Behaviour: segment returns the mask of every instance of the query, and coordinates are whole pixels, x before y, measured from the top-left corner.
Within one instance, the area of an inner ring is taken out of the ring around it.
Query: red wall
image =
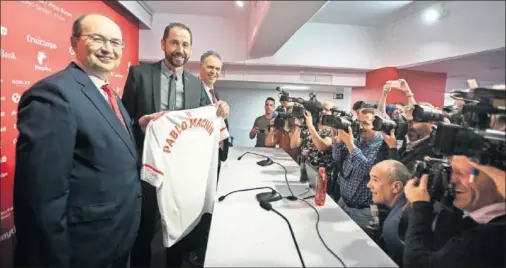
[[[116,21],[122,29],[126,44],[121,65],[109,79],[113,87],[121,93],[126,79],[129,65],[138,64],[139,26],[131,17],[125,18],[126,12],[111,4],[100,1],[1,1],[1,86],[0,90],[1,102],[1,129],[0,144],[1,148],[0,189],[0,267],[4,268],[11,267],[11,258],[15,231],[13,219],[12,196],[12,190],[14,170],[15,145],[18,133],[16,129],[17,107],[21,94],[39,80],[66,67],[73,58],[70,42],[71,29],[73,21],[79,16],[86,13],[101,13]]]
[[[368,101],[379,101],[381,96],[383,87],[387,80],[405,79],[408,83],[417,101],[429,102],[436,106],[442,107],[444,102],[444,95],[447,77],[446,73],[440,73],[426,72],[398,69],[394,67],[387,67],[375,70],[366,73],[366,86],[361,88],[352,88],[352,104],[359,100]],[[387,98],[387,103],[392,103],[398,101],[406,103],[408,101],[404,93],[398,90],[392,89]]]

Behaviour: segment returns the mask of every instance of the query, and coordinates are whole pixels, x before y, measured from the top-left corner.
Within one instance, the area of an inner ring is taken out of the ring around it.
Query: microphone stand
[[[301,183],[305,183],[309,181],[308,177],[305,163],[306,163],[308,151],[304,150],[301,155],[300,168],[300,181]]]
[[[306,267],[297,241],[293,230],[291,225],[287,218],[280,213],[272,207],[272,203],[271,205],[270,203],[265,201],[261,201],[260,203],[259,201],[260,206],[267,211],[272,211],[284,219],[287,224],[289,228],[290,233],[298,254],[300,260],[303,268],[305,268]]]

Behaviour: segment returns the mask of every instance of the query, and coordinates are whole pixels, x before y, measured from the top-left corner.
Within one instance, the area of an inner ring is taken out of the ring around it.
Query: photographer
[[[454,156],[451,163],[452,169],[451,183],[455,186],[456,195],[453,203],[457,207],[467,212],[466,221],[475,221],[475,224],[453,237],[440,249],[436,251],[431,251],[434,235],[431,229],[433,207],[427,190],[428,176],[424,175],[421,179],[416,178],[409,181],[405,187],[405,194],[408,200],[412,205],[412,209],[409,214],[408,228],[405,241],[404,267],[445,267],[506,267],[504,253],[506,249],[505,244],[506,220],[504,198],[499,192],[493,180],[483,172],[479,173],[473,181],[471,177],[475,175],[472,171],[472,166],[468,158],[463,156]]]
[[[416,160],[423,160],[424,157],[436,157],[429,144],[429,138],[432,131],[432,126],[434,122],[418,122],[414,121],[412,107],[407,107],[405,116],[408,124],[407,140],[402,148],[398,149],[397,138],[394,134],[394,130],[389,133],[383,133],[383,140],[388,147],[388,158],[390,159],[397,160],[404,164],[409,170],[413,169]],[[419,103],[423,106],[433,108],[433,106],[429,103]]]
[[[254,139],[256,136],[256,143],[255,147],[265,147],[266,132],[268,132],[268,127],[273,116],[275,101],[272,97],[268,97],[265,101],[264,108],[265,114],[256,118],[254,122],[253,128],[251,130],[249,134],[250,139]]]
[[[340,191],[340,198],[338,203],[345,212],[361,227],[365,229],[372,217],[370,207],[372,200],[371,192],[367,188],[369,172],[372,166],[375,162],[382,142],[382,133],[373,130],[373,121],[375,113],[375,109],[365,108],[360,110],[358,117],[360,128],[360,139],[355,141],[351,127],[346,131],[339,129],[333,145],[333,157],[338,167],[338,180]]]
[[[333,103],[326,101],[323,104],[323,110],[318,121],[318,125],[314,127],[312,115],[309,111],[305,111],[305,126],[300,130],[300,135],[295,137],[291,142],[291,147],[296,148],[300,147],[300,151],[307,154],[307,161],[315,167],[324,166],[329,179],[332,172],[333,163],[331,146],[332,148],[331,128],[321,124],[321,115],[330,115],[332,114],[331,110],[334,105]]]
[[[268,132],[265,139],[265,147],[274,147],[277,145],[284,150],[291,156],[293,160],[297,161],[301,150],[297,147],[291,147],[291,140],[295,139],[295,138],[300,136],[300,131],[303,126],[301,120],[298,118],[288,118],[282,122],[283,126],[281,127],[276,127],[275,123],[277,118],[272,118],[268,127]],[[288,101],[287,97],[281,95],[280,100],[281,106],[285,111],[290,112],[294,105],[299,105]]]
[[[402,79],[397,79],[399,80],[387,81],[383,88],[383,92],[381,98],[379,102],[378,109],[382,116],[384,116],[387,118],[397,115],[401,115],[404,114],[404,110],[403,110],[406,106],[398,102],[393,104],[396,107],[392,107],[391,111],[387,111],[386,101],[388,93],[391,91],[391,88],[395,88],[405,93],[405,94],[408,99],[408,106],[412,106],[417,104],[413,94],[406,80]]]

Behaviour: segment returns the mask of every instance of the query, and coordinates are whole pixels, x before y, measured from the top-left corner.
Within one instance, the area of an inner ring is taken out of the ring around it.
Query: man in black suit
[[[191,56],[192,48],[192,35],[189,27],[181,23],[171,23],[165,28],[163,37],[161,41],[161,48],[165,56],[163,60],[150,64],[132,66],[129,71],[122,99],[125,107],[132,119],[135,136],[140,155],[143,151],[144,132],[148,122],[159,116],[161,111],[166,111],[190,109],[212,104],[200,80],[195,76],[183,68]],[[138,235],[132,250],[131,263],[133,267],[150,267],[151,253],[150,245],[160,224],[160,217],[155,188],[147,183],[141,181],[143,197],[141,222]],[[170,266],[180,266],[182,262],[182,255],[187,255],[188,247],[192,247],[186,242],[194,239],[189,235],[166,251],[166,264]],[[222,101],[213,104],[218,107],[217,115],[226,118],[229,112],[228,104]]]
[[[75,22],[72,30],[71,45],[76,55],[76,60],[63,70],[38,82],[22,95],[18,110],[18,124],[19,136],[16,148],[16,167],[14,181],[14,211],[17,240],[13,266],[34,267],[126,267],[130,250],[134,242],[139,225],[141,210],[141,190],[139,178],[137,154],[130,119],[120,100],[111,89],[106,78],[120,63],[124,45],[121,30],[115,22],[101,15],[90,14],[79,17]]]

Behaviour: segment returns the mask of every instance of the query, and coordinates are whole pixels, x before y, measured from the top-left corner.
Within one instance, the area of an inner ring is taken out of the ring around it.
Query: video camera
[[[310,112],[312,116],[314,125],[317,125],[320,113],[323,109],[322,103],[318,101],[314,92],[309,93],[310,100],[305,100],[302,98],[294,98],[289,96],[289,93],[284,90],[280,87],[276,87],[276,89],[279,93],[280,101],[284,101],[291,102],[295,103],[293,107],[291,112],[286,112],[282,107],[278,107],[275,111],[278,114],[275,113],[276,120],[280,118],[278,125],[284,124],[284,119],[289,118],[301,118],[305,117],[305,112],[306,110]]]
[[[427,157],[422,161],[418,160],[416,161],[412,172],[414,177],[420,178],[424,174],[428,174],[428,182],[427,189],[432,201],[442,201],[444,197],[445,199],[443,203],[448,204],[452,204],[454,195],[453,188],[451,181],[451,173],[452,171],[451,166],[447,160]]]
[[[391,130],[395,130],[395,136],[397,140],[403,140],[406,135],[408,131],[408,124],[405,118],[401,115],[394,116],[392,119],[383,118],[377,115],[376,114],[373,123],[373,130],[385,132],[386,134],[390,135]]]
[[[446,106],[441,110],[426,106],[422,105],[414,105],[414,109],[412,113],[413,115],[413,121],[418,122],[439,122],[444,121],[445,118],[449,119],[452,122],[459,124],[463,123],[462,112],[462,107],[456,106],[457,105],[450,106]]]
[[[353,135],[357,136],[360,130],[360,125],[359,121],[355,119],[352,115],[344,111],[336,109],[331,109],[333,115],[322,115],[322,125],[328,126],[332,128],[344,130],[344,131],[348,132],[348,128],[351,127]]]
[[[452,97],[456,99],[462,99],[466,103],[453,115],[461,119],[460,124],[439,122],[435,125],[430,138],[430,144],[436,154],[444,156],[461,155],[477,159],[480,164],[493,166],[502,170],[506,169],[505,133],[501,131],[490,129],[492,115],[505,114],[506,111],[504,107],[499,108],[494,107],[494,103],[498,101],[504,100],[504,91],[500,90],[485,88],[476,88],[470,92],[462,91],[456,91],[452,93]]]

